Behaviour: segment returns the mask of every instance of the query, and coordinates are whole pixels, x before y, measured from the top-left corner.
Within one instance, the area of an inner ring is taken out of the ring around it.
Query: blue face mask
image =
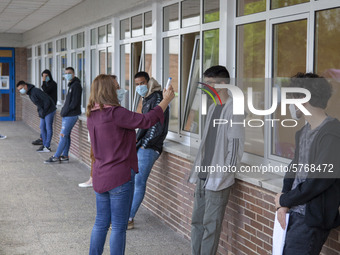
[[[118,89],[117,91],[116,89],[117,97],[119,102],[123,101],[125,93],[126,93],[126,90],[124,89]]]
[[[49,76],[46,76],[45,81],[47,82],[51,81],[50,80]]]
[[[26,94],[26,92],[25,88],[23,88],[18,91],[22,94]]]
[[[64,78],[68,81],[72,80],[72,74],[64,74]]]
[[[147,85],[140,85],[136,87],[136,91],[139,95],[143,97],[147,94],[148,90],[148,89]]]

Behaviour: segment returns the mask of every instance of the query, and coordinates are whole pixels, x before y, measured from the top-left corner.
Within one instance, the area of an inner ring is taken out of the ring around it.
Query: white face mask
[[[117,91],[116,89],[118,100],[119,102],[123,101],[126,91],[125,89],[118,89]]]
[[[22,94],[26,94],[26,92],[25,88],[23,88],[18,91]]]
[[[299,117],[298,117],[296,113],[298,111],[295,109],[295,105],[294,104],[290,104],[289,106],[289,110],[292,118],[296,120],[298,120],[301,118]]]

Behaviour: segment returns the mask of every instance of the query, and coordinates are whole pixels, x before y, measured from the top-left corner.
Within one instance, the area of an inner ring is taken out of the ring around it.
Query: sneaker
[[[60,156],[59,160],[60,158],[60,162],[70,163],[69,162],[69,157],[64,156]]]
[[[41,140],[40,138],[32,142],[33,145],[43,145],[42,138]]]
[[[52,156],[49,158],[49,159],[44,161],[44,163],[53,163],[57,162],[60,163],[60,159],[56,157]]]
[[[79,187],[84,188],[93,187],[93,186],[92,182],[84,182],[86,183],[82,183],[78,184]]]
[[[7,137],[8,136],[2,135],[0,133],[0,140],[6,139]]]
[[[40,148],[35,151],[39,152],[43,152],[44,146],[42,145],[39,147]]]
[[[129,219],[128,223],[127,230],[130,230],[134,228],[134,221],[132,218],[131,222]]]

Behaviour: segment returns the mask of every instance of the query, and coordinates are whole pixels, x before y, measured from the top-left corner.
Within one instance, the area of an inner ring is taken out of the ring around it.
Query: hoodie
[[[27,84],[27,94],[32,102],[37,106],[37,109],[39,117],[43,119],[45,118],[45,116],[55,111],[56,109],[55,105],[51,97],[49,96],[41,90],[37,88],[33,85],[31,84]]]
[[[68,84],[68,93],[67,93],[65,102],[60,114],[62,117],[73,116],[77,116],[81,114],[81,103],[82,89],[80,80],[76,77],[74,77]]]
[[[306,180],[298,185],[295,189],[291,189],[295,178],[294,165],[298,163],[299,153],[299,142],[301,130],[296,133],[296,146],[294,159],[288,167],[288,171],[285,176],[283,185],[282,194],[280,198],[280,206],[289,207],[306,204],[305,219],[305,223],[311,227],[318,227],[324,229],[331,229],[340,226],[340,216],[339,212],[340,200],[340,158],[338,154],[340,150],[340,122],[335,119],[327,123],[322,127],[314,139],[311,145],[309,157],[309,167],[314,166],[314,170],[310,170]]]

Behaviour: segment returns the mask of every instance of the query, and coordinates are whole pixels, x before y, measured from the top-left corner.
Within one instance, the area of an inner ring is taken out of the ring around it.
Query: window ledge
[[[260,173],[236,173],[236,178],[240,180],[254,185],[261,188],[277,193],[281,192],[282,184],[283,177],[274,173],[268,173],[264,174]],[[188,146],[169,140],[165,140],[163,148],[163,151],[167,152],[193,162],[194,158],[197,153],[198,149],[192,148]]]

